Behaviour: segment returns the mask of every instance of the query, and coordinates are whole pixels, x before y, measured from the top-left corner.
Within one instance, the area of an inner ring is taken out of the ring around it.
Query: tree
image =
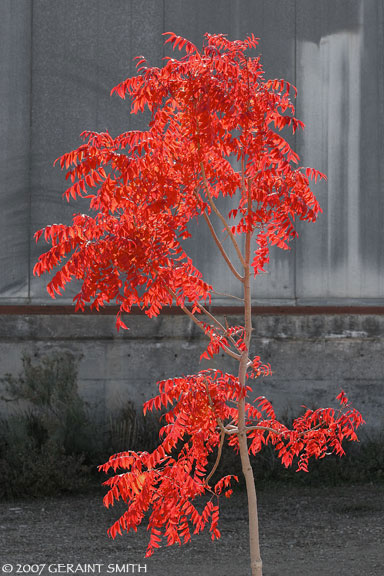
[[[299,470],[307,471],[309,457],[322,458],[329,452],[343,455],[342,439],[357,440],[356,431],[363,417],[350,406],[344,392],[339,394],[340,409],[307,410],[293,422],[291,430],[279,422],[269,401],[263,396],[249,402],[252,380],[271,372],[258,356],[250,359],[251,321],[251,275],[265,271],[271,244],[287,250],[289,241],[296,237],[295,220],[315,222],[320,207],[309,186],[309,180],[326,177],[315,169],[298,167],[299,158],[280,133],[286,127],[294,132],[304,124],[296,118],[291,97],[297,90],[285,80],[265,80],[260,58],[248,56],[248,51],[256,48],[258,40],[252,35],[243,41],[229,41],[223,34],[207,35],[202,49],[173,33],[166,33],[167,41],[187,54],[180,59],[169,58],[162,68],[148,66],[143,56],[137,58],[138,75],[125,80],[111,91],[123,98],[130,95],[133,114],[149,109],[152,117],[147,131],[128,131],[114,138],[107,133],[83,132],[83,145],[58,159],[73,183],[65,192],[66,199],[87,198],[93,214],[75,214],[71,225],[55,224],[35,233],[36,241],[43,235],[52,245],[33,269],[38,276],[60,266],[46,287],[53,298],[74,278],[81,281],[81,289],[74,299],[77,311],[89,304],[97,310],[111,302],[118,302],[117,329],[126,327],[121,317],[137,306],[150,317],[157,316],[163,307],[175,304],[207,335],[208,345],[202,356],[209,359],[222,350],[237,362],[237,375],[210,369],[158,382],[159,394],[144,405],[144,410],[167,408],[159,445],[152,453],[128,451],[113,455],[101,470],[125,471],[106,480],[109,490],[104,499],[106,507],[121,497],[128,505],[126,512],[108,529],[111,536],[133,529],[134,531],[148,512],[150,536],[147,555],[152,554],[163,537],[170,544],[186,542],[209,523],[212,539],[218,538],[219,494],[231,495],[234,475],[212,481],[225,442],[240,454],[248,497],[251,566],[252,576],[263,574],[259,548],[256,490],[250,458],[271,442],[286,468],[296,461]],[[216,290],[206,282],[186,252],[184,240],[191,236],[190,222],[203,218],[229,271],[242,286],[244,326],[225,325],[206,308]],[[220,212],[218,197],[230,197],[233,207],[227,215]],[[193,502],[197,496],[209,498],[200,512]],[[236,255],[235,263],[217,226],[221,228]],[[208,456],[213,452],[218,453],[212,470],[208,472]]]

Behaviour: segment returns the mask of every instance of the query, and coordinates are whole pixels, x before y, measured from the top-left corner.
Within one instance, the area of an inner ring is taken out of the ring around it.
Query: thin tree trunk
[[[250,550],[251,564],[251,572],[252,576],[262,576],[262,562],[260,553],[259,538],[258,517],[257,500],[255,484],[253,472],[249,457],[247,437],[245,432],[239,434],[240,454],[242,466],[242,470],[245,478],[248,503],[249,527]],[[244,399],[239,402],[239,427],[241,430],[241,420],[244,420],[244,405],[245,401]]]
[[[245,429],[245,395],[240,400],[238,404],[238,426],[239,432],[238,436],[242,469],[245,478],[248,503],[251,570],[252,576],[262,576],[262,562],[260,552],[257,501],[256,491],[253,471],[249,457],[247,435]],[[252,329],[251,300],[250,273],[250,255],[251,233],[246,234],[245,251],[244,302],[245,338],[246,350],[243,352],[239,367],[239,382],[243,388],[246,384],[246,377]],[[248,208],[251,209],[251,200],[249,196],[248,201]]]

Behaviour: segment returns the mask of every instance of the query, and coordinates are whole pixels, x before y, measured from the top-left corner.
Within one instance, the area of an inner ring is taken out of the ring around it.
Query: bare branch
[[[244,299],[240,297],[238,297],[234,295],[213,290],[213,293],[220,296],[223,296],[238,300],[239,301],[244,302]]]
[[[205,482],[208,485],[211,478],[215,472],[219,464],[221,457],[225,434],[223,430],[221,430],[221,435],[220,442],[217,455],[216,460],[212,469],[208,476],[206,477]]]
[[[219,218],[223,224],[227,232],[230,237],[235,249],[241,263],[244,268],[246,268],[246,264],[241,251],[239,247],[235,237],[230,228],[226,220],[217,207],[214,202],[211,194],[209,190],[208,182],[207,180],[203,163],[201,162],[200,164],[202,172],[203,180],[206,192],[212,209]]]
[[[209,317],[216,325],[218,328],[222,330],[225,335],[227,331],[226,329],[215,316],[208,311],[202,304],[198,303],[197,304],[203,313]]]
[[[246,427],[244,429],[245,434],[246,433],[253,430],[261,430],[271,432],[269,433],[281,434],[287,431],[283,431],[275,430],[275,429],[264,426],[254,425],[256,426],[252,426]],[[228,425],[224,427],[226,435],[230,435],[239,434],[240,432],[238,428],[239,427],[233,426],[228,426]]]
[[[212,236],[220,251],[223,257],[231,271],[234,275],[239,281],[243,282],[243,278],[237,271],[233,265],[223,246],[216,233],[209,217],[205,211],[203,215],[206,221]]]
[[[214,406],[211,396],[209,392],[209,387],[207,382],[205,379],[205,385],[207,393],[209,404],[213,412],[215,413]],[[224,426],[222,421],[220,417],[215,414],[216,419],[219,426],[222,432],[226,433],[226,427]]]
[[[204,314],[206,314],[223,332],[223,333],[237,350],[239,350],[238,346],[236,342],[233,337],[229,334],[229,328],[228,323],[226,318],[225,316],[226,323],[226,327],[225,327],[218,321],[216,317],[211,314],[204,306],[199,303],[197,303],[197,304]],[[249,358],[249,362],[252,366],[252,362]]]
[[[291,432],[291,430],[285,429],[286,430],[281,429],[277,429],[271,428],[267,426],[257,425],[252,426],[246,426],[244,429],[246,433],[250,431],[256,430],[260,430],[269,432],[278,435],[282,435]],[[238,427],[231,425],[225,425],[224,428],[226,434],[231,435],[240,433]],[[297,437],[300,438],[313,431],[317,430],[321,427],[322,423],[320,423],[313,427],[300,433]]]
[[[190,317],[195,324],[205,333],[205,328],[203,323],[195,317],[195,315],[184,305],[180,305],[180,307],[186,315]],[[223,344],[222,348],[225,353],[235,359],[239,361],[241,357],[241,355],[234,352]],[[170,295],[176,300],[176,295],[171,288],[170,289],[168,285],[166,288]],[[197,303],[200,308],[201,304]]]

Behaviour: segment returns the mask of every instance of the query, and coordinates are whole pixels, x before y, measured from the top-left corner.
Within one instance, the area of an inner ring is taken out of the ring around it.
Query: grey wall
[[[298,111],[307,124],[306,133],[298,141],[298,149],[308,163],[319,166],[328,176],[328,186],[320,191],[319,197],[324,213],[316,226],[303,228],[297,247],[296,262],[296,294],[299,300],[318,300],[378,303],[382,306],[383,290],[383,252],[382,245],[383,207],[383,95],[384,52],[383,47],[383,2],[353,2],[344,0],[336,3],[322,2],[298,2],[297,13],[297,83],[299,92]]]
[[[57,346],[85,354],[79,368],[83,393],[101,402],[103,408],[118,404],[118,396],[128,394],[141,401],[155,379],[197,369],[199,341],[186,320],[179,316],[149,323],[144,317],[132,317],[130,334],[116,336],[113,317],[28,315],[21,307],[14,316],[10,305],[54,305],[45,290],[46,279],[34,279],[31,271],[41,249],[32,239],[33,231],[47,224],[70,219],[73,212],[83,209],[80,203],[67,204],[62,197],[66,182],[60,170],[52,166],[55,158],[79,145],[78,135],[85,129],[108,130],[113,134],[143,126],[143,119],[130,116],[128,103],[110,95],[111,88],[135,71],[131,58],[143,53],[151,64],[160,65],[164,53],[162,32],[171,30],[200,44],[204,32],[224,32],[234,39],[253,33],[261,38],[260,46],[267,77],[284,77],[298,86],[297,112],[306,125],[305,132],[297,135],[295,144],[305,166],[313,166],[327,173],[328,183],[315,186],[323,211],[316,225],[300,225],[300,237],[290,252],[273,250],[268,273],[254,280],[254,305],[320,306],[313,316],[257,316],[255,350],[272,363],[275,374],[265,385],[283,408],[301,402],[296,391],[305,393],[315,401],[335,396],[341,386],[354,391],[362,407],[365,402],[371,415],[382,414],[382,393],[384,324],[381,316],[336,315],[320,316],[322,306],[335,305],[384,306],[384,274],[382,240],[384,208],[383,184],[384,62],[384,17],[382,0],[108,0],[1,0],[0,7],[0,261],[0,334],[0,373],[18,371],[22,350],[40,354]],[[238,293],[218,258],[208,257],[210,237],[202,227],[192,250],[208,280],[215,278],[221,289]],[[71,304],[73,292],[69,289],[59,304]],[[229,304],[222,296],[215,304]]]
[[[157,393],[156,381],[194,372],[211,366],[233,373],[237,368],[237,362],[221,354],[208,364],[206,360],[199,364],[199,358],[207,343],[193,322],[183,316],[166,315],[153,319],[133,315],[128,320],[130,330],[116,333],[114,317],[104,315],[84,316],[0,315],[0,355],[2,372],[18,373],[21,368],[21,356],[26,350],[35,361],[54,350],[68,351],[79,359],[79,384],[82,395],[91,403],[102,420],[108,412],[117,410],[128,399],[133,400],[138,406]],[[384,430],[384,401],[383,384],[384,362],[384,316],[365,314],[300,314],[298,310],[295,314],[255,314],[253,318],[254,329],[252,351],[272,367],[272,375],[253,382],[255,396],[264,395],[274,403],[279,415],[298,415],[304,403],[311,408],[322,406],[337,406],[335,398],[343,388],[352,402],[362,413],[367,423],[365,432]],[[241,322],[241,317],[229,316],[227,320],[235,325]],[[12,408],[9,404],[0,404],[0,412]]]

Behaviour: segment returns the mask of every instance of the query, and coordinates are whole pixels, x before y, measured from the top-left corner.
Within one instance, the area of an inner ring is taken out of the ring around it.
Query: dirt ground
[[[148,560],[144,558],[148,536],[145,530],[111,540],[106,536],[106,529],[117,516],[117,509],[106,510],[102,505],[102,492],[95,491],[90,494],[46,499],[0,502],[0,574],[103,574],[147,574],[151,576],[189,576],[193,575],[220,576],[249,576],[248,542],[245,493],[241,492],[222,502],[220,528],[223,538],[212,543],[208,534],[193,537],[191,543],[182,547],[164,547]],[[371,485],[315,488],[285,487],[278,485],[260,490],[258,495],[262,552],[265,576],[384,576],[384,485]]]

